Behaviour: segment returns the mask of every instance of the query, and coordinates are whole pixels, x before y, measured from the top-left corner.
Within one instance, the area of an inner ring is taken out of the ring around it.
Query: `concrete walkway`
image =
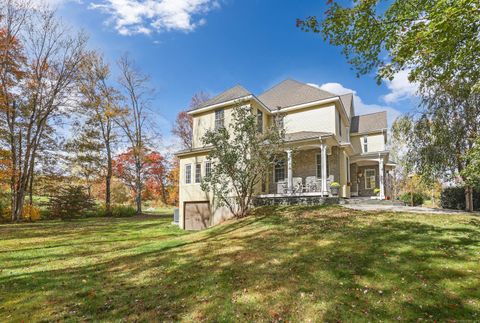
[[[341,206],[355,210],[368,211],[376,211],[399,212],[417,213],[440,214],[458,214],[475,215],[479,216],[480,212],[468,212],[456,210],[439,209],[423,207],[400,206],[398,205],[390,205],[360,204],[346,204]]]

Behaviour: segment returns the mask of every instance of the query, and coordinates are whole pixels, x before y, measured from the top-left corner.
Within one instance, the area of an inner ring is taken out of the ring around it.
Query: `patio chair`
[[[293,177],[292,182],[293,180],[293,192],[296,193],[302,193],[303,191],[303,181],[301,177]]]
[[[287,192],[287,183],[284,181],[280,181],[282,182],[277,182],[277,194],[286,194]]]
[[[309,192],[315,192],[319,190],[320,188],[320,187],[317,182],[319,182],[318,181],[316,176],[307,176],[306,179],[306,191]]]

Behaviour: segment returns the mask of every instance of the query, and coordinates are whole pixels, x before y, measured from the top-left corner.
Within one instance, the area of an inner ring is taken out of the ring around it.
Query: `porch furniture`
[[[334,177],[335,176],[331,175],[327,177],[327,189],[329,193],[331,191],[330,187],[331,183],[335,182],[334,181]]]
[[[287,192],[287,183],[284,181],[280,181],[282,182],[277,182],[277,194],[286,194]]]
[[[321,181],[315,176],[307,176],[306,179],[306,185],[305,185],[307,193],[308,192],[319,192],[321,188]]]
[[[301,177],[293,177],[293,192],[296,193],[302,193],[303,191],[303,181]]]

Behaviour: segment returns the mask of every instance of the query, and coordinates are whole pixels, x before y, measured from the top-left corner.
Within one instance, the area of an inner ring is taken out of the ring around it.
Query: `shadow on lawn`
[[[260,208],[254,216],[200,233],[157,243],[148,244],[138,254],[118,257],[114,260],[92,266],[80,266],[68,269],[0,278],[1,294],[0,303],[8,301],[8,307],[0,304],[0,311],[22,311],[27,319],[29,313],[47,311],[49,320],[68,318],[86,319],[169,320],[226,320],[230,321],[275,320],[304,320],[311,318],[330,321],[359,319],[372,320],[413,320],[419,318],[430,320],[479,320],[479,271],[472,274],[462,267],[478,261],[479,243],[479,230],[465,227],[448,228],[389,217],[378,219],[364,212],[355,212],[339,208],[280,208]]]

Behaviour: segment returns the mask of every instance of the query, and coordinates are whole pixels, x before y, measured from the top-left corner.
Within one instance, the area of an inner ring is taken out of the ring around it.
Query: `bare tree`
[[[87,39],[83,33],[72,34],[71,30],[56,18],[55,12],[47,8],[38,8],[32,9],[13,1],[9,1],[0,8],[2,15],[2,28],[9,32],[15,26],[16,37],[24,47],[25,64],[22,78],[16,82],[6,82],[2,84],[4,93],[10,93],[8,102],[4,106],[5,119],[7,124],[5,139],[10,149],[13,169],[11,181],[12,195],[12,221],[18,221],[21,217],[26,193],[33,179],[34,168],[40,145],[52,119],[65,113],[67,106],[71,103],[77,77],[78,69],[84,56],[84,50]],[[6,62],[3,54],[1,65]]]
[[[119,59],[118,64],[120,71],[120,76],[119,81],[124,95],[125,107],[115,120],[118,125],[123,131],[128,140],[128,142],[133,154],[135,169],[135,197],[137,214],[142,214],[142,193],[143,185],[142,180],[144,168],[144,160],[146,148],[146,138],[147,112],[152,96],[152,91],[148,86],[149,77],[141,72],[134,66],[133,62],[126,54]]]
[[[113,87],[108,84],[110,76],[110,68],[101,55],[92,51],[87,57],[82,65],[80,83],[81,105],[86,116],[83,126],[86,130],[85,134],[91,139],[101,141],[101,145],[94,148],[101,150],[105,164],[105,204],[107,212],[111,212],[111,183],[113,174],[112,167],[112,149],[115,143],[114,118],[120,113],[119,102],[119,92]],[[92,139],[92,135],[99,137]]]

